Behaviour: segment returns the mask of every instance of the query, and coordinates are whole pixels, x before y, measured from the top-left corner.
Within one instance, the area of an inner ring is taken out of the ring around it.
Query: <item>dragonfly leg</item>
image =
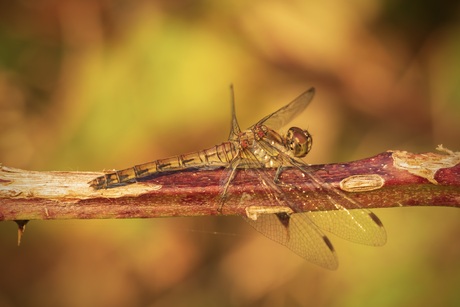
[[[227,178],[226,178],[224,186],[222,191],[220,195],[220,198],[218,210],[219,213],[222,214],[222,208],[227,199],[228,196],[227,193],[230,186],[230,184],[233,180],[236,174],[237,168],[236,166],[233,166]]]
[[[219,213],[222,214],[222,209],[224,204],[228,198],[228,190],[230,186],[231,183],[235,177],[237,173],[238,166],[241,160],[240,157],[240,151],[233,159],[228,166],[231,170],[225,179],[222,192],[220,194],[220,198],[218,210]]]
[[[276,184],[280,183],[279,178],[279,177],[281,174],[283,170],[283,166],[281,164],[277,169],[277,170],[274,177],[274,181]]]

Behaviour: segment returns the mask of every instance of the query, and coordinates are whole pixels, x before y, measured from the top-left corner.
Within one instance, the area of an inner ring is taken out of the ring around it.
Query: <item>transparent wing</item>
[[[231,117],[232,115],[231,123],[231,127],[229,136],[228,140],[232,141],[237,140],[238,135],[241,131],[236,115],[235,105],[234,92],[233,84],[231,84],[230,87],[231,108]]]
[[[315,89],[313,87],[300,95],[295,99],[291,102],[275,112],[265,117],[256,124],[257,125],[263,124],[275,130],[277,130],[284,126],[301,113],[308,105],[311,101],[315,93]]]
[[[316,226],[320,228],[350,241],[362,244],[377,246],[383,246],[386,242],[386,233],[382,223],[374,213],[367,209],[361,207],[359,203],[349,197],[343,192],[313,174],[311,167],[300,160],[291,157],[282,152],[278,151],[277,156],[278,163],[284,167],[293,167],[299,171],[294,175],[297,176],[296,182],[303,181],[309,183],[304,185],[293,185],[289,184],[289,180],[284,180],[281,172],[278,185],[287,201],[296,213],[302,210],[300,206],[308,200],[312,194],[318,193],[314,199],[325,199],[321,203],[327,205],[315,204],[316,210],[309,212],[308,216]],[[262,140],[258,145],[271,152],[278,150],[266,142]]]
[[[284,245],[303,258],[326,268],[333,269],[337,267],[337,257],[331,242],[323,232],[325,230],[350,241],[369,245],[380,246],[386,242],[386,233],[382,224],[376,215],[369,210],[361,207],[359,203],[350,198],[346,194],[335,188],[320,178],[313,175],[311,168],[300,160],[293,159],[261,139],[257,144],[279,164],[284,167],[295,167],[296,183],[300,178],[309,184],[297,186],[289,184],[289,178],[284,178],[283,172],[275,183],[274,173],[259,162],[250,150],[242,150],[240,154],[240,162],[247,166],[251,166],[250,172],[256,176],[266,196],[267,209],[271,206],[290,207],[294,213],[259,214],[256,220],[245,218],[247,222],[257,230],[272,240]],[[310,199],[321,199],[326,200],[314,205],[316,209],[303,213],[302,206]]]
[[[309,214],[310,219],[320,228],[352,242],[375,246],[383,246],[386,242],[386,232],[382,223],[376,215],[371,211],[362,207],[358,202],[348,197],[345,193],[329,184],[317,176],[314,176],[310,167],[304,163],[300,164],[297,161],[291,164],[296,166],[300,172],[298,175],[305,180],[309,180],[314,190],[322,193],[331,207],[327,208],[317,206],[317,211],[311,211]],[[293,202],[304,195],[307,189],[302,189],[302,187],[296,186],[293,192],[290,193],[288,197]],[[305,178],[302,174],[306,175]]]
[[[309,219],[308,213],[297,213],[291,214],[278,213],[274,214],[262,214],[255,220],[244,217],[245,220],[252,226],[267,237],[287,247],[300,256],[307,260],[329,269],[335,269],[338,265],[336,254],[330,241],[314,223]],[[245,173],[255,175],[264,193],[264,201],[268,206],[279,206],[293,208],[294,206],[288,202],[284,191],[274,181],[262,164],[256,158],[250,150],[242,150],[239,157],[238,164],[233,164],[230,168],[229,174],[234,174],[233,170],[239,166],[251,167],[250,171]],[[225,200],[233,196],[232,186],[229,186]],[[233,176],[229,175],[226,180]]]
[[[300,256],[305,259],[328,269],[336,269],[338,265],[337,257],[332,245],[329,240],[308,217],[307,213],[295,213],[293,214],[267,214],[261,215],[255,220],[244,218],[247,222],[257,230],[269,238],[287,247]]]

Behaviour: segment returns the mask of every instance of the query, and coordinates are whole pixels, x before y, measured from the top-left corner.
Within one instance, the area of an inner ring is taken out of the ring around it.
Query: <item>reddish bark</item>
[[[208,170],[189,170],[166,174],[137,183],[104,190],[93,190],[87,183],[102,173],[84,172],[37,172],[20,170],[1,166],[0,171],[0,220],[67,219],[132,218],[145,218],[173,216],[228,215],[245,215],[245,208],[249,206],[267,206],[274,205],[266,195],[262,186],[255,175],[256,170],[239,171],[232,184],[231,197],[226,200],[221,214],[218,210],[220,204],[221,180],[227,173],[226,169]],[[312,165],[313,174],[323,182],[320,186],[299,175],[299,170],[290,168],[283,171],[281,178],[283,182],[308,192],[304,202],[297,208],[301,211],[332,209],[325,193],[332,187],[342,189],[340,193],[359,202],[364,208],[381,208],[407,206],[445,206],[460,207],[460,154],[444,150],[444,154],[414,154],[400,151],[386,152],[370,158],[342,164]],[[270,170],[270,176],[275,177],[275,170]]]

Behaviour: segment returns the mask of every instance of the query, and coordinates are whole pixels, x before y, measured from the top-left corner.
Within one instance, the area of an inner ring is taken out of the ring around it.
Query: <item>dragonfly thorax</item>
[[[312,138],[310,134],[307,130],[303,130],[297,127],[291,127],[288,131],[285,137],[285,145],[286,147],[294,157],[302,158],[308,154],[311,149],[312,145]]]
[[[291,127],[284,136],[264,125],[257,125],[252,129],[253,137],[253,148],[258,148],[257,141],[262,140],[268,142],[271,146],[279,151],[284,152],[296,158],[301,158],[307,155],[311,149],[312,145],[312,137],[308,131],[297,127]],[[275,151],[268,153],[272,156],[276,156]],[[265,151],[263,150],[256,150],[256,154]],[[260,156],[258,156],[259,160]]]

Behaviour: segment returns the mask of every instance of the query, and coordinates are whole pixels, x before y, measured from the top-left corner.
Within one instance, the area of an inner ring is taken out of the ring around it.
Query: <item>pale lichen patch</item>
[[[383,177],[377,174],[368,174],[364,175],[354,175],[343,179],[340,183],[340,188],[345,191],[350,192],[362,192],[375,190],[379,189],[384,186],[384,181]]]
[[[269,214],[282,213],[291,214],[295,212],[289,207],[283,206],[250,206],[245,208],[246,214],[246,216],[250,219],[255,221],[260,215]]]
[[[434,177],[436,173],[439,169],[448,168],[452,167],[460,163],[460,152],[454,152],[440,145],[436,149],[446,154],[425,153],[427,154],[415,154],[404,151],[395,151],[392,153],[393,163],[396,168],[402,169],[407,171],[414,175],[422,177],[434,184],[439,184]]]

